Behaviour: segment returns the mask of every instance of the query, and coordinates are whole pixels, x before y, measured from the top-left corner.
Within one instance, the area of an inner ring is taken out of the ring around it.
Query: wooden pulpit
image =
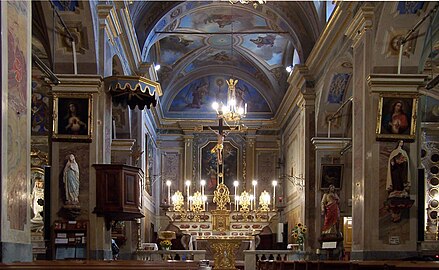
[[[132,220],[144,217],[141,211],[140,187],[141,180],[143,177],[143,172],[140,168],[122,164],[94,164],[93,166],[96,170],[96,206],[94,212],[99,216],[104,216],[107,223],[107,228],[109,228],[111,221]]]

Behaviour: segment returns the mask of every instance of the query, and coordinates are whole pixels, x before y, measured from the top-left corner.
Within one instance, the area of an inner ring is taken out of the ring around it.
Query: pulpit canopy
[[[137,105],[140,110],[143,110],[145,106],[149,109],[151,105],[155,107],[157,102],[155,95],[161,96],[162,94],[160,83],[152,81],[144,77],[140,76],[112,76],[104,78],[105,85],[105,89],[111,94],[114,105],[128,106],[133,110]]]

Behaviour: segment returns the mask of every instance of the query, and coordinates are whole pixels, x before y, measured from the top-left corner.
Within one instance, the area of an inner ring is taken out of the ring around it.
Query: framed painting
[[[382,94],[379,101],[377,123],[376,130],[377,140],[402,140],[413,141],[415,138],[417,113],[418,95],[414,95]]]
[[[324,190],[329,189],[329,185],[334,185],[335,189],[341,189],[343,173],[343,164],[322,164],[321,167],[321,182],[320,186],[321,190]]]
[[[90,142],[92,137],[92,94],[70,93],[61,94],[59,93],[54,93],[53,116],[53,132],[52,139],[59,141],[63,140],[67,141],[74,140],[80,140]]]
[[[217,142],[215,141],[209,141],[205,146],[201,148],[200,175],[202,179],[206,180],[206,194],[213,194],[213,192],[216,188],[217,184],[217,158],[216,151],[212,152],[211,150],[216,146]],[[238,170],[238,148],[234,147],[230,142],[224,142],[223,155],[224,177],[224,184],[230,189],[228,190],[233,190],[233,181],[237,180]]]

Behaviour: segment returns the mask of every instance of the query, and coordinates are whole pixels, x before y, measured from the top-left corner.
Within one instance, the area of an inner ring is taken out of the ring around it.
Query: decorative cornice
[[[349,138],[337,138],[317,137],[313,137],[311,140],[312,144],[314,145],[316,150],[340,151],[341,150],[351,143],[352,140]]]
[[[355,47],[364,34],[369,30],[372,29],[373,25],[374,7],[372,6],[362,6],[355,16],[346,31],[346,36],[352,40],[353,40],[353,47]]]
[[[371,92],[394,92],[415,93],[419,93],[419,88],[424,86],[429,75],[423,74],[370,74],[367,80]]]
[[[99,92],[103,82],[103,78],[99,75],[77,74],[56,74],[60,81],[59,85],[52,85],[52,90],[55,92],[66,92],[87,93],[91,93],[95,92],[95,93]]]

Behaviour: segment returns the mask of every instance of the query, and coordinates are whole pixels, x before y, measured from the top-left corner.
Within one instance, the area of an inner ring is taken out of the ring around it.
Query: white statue
[[[69,205],[74,205],[79,204],[79,184],[80,186],[79,177],[79,167],[77,163],[76,162],[75,157],[72,153],[68,156],[68,160],[66,164],[64,169],[63,180],[65,186],[66,200],[66,204]]]
[[[43,212],[43,207],[42,203],[44,199],[44,183],[42,179],[40,178],[36,178],[31,197],[32,203],[32,205],[31,205],[34,215],[31,221],[36,222],[42,222],[43,218],[41,215],[42,210]]]

